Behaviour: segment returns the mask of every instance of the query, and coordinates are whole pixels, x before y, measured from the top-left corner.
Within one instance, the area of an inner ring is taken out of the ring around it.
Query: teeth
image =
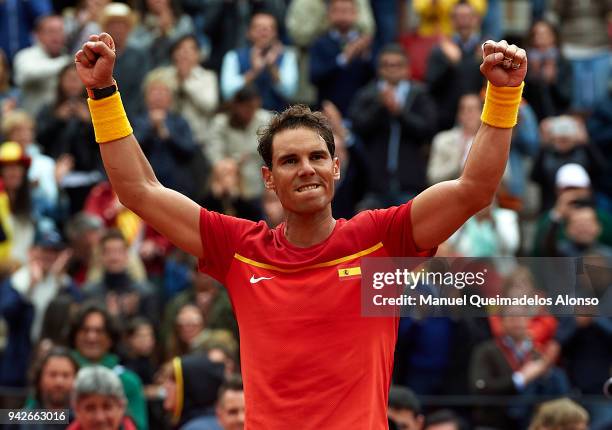
[[[308,186],[300,187],[298,190],[299,192],[311,190],[318,188],[318,185],[310,185]]]

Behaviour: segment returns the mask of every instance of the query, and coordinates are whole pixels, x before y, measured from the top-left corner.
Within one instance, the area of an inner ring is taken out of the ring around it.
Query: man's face
[[[519,342],[527,339],[528,335],[528,317],[520,315],[520,309],[513,310],[514,314],[510,315],[506,315],[502,317],[502,325],[503,331],[506,335],[511,337],[515,341]]]
[[[2,180],[5,189],[12,191],[17,190],[23,183],[26,174],[26,170],[24,166],[20,164],[15,163],[11,163],[5,165],[0,168],[0,177]]]
[[[217,418],[223,430],[242,430],[244,426],[245,406],[244,391],[227,390],[222,396],[216,409]]]
[[[261,105],[261,100],[258,98],[253,98],[255,99],[239,102],[233,102],[231,105],[231,124],[238,128],[246,128],[250,124]]]
[[[352,29],[356,22],[357,18],[357,12],[355,4],[349,0],[336,0],[329,6],[328,15],[328,19],[331,27],[336,29],[342,32],[346,32]]]
[[[454,8],[452,16],[454,28],[456,32],[465,37],[466,37],[472,34],[477,30],[479,23],[479,17],[471,5],[467,4],[459,4]]]
[[[50,357],[47,361],[42,371],[39,384],[40,394],[45,408],[68,408],[70,403],[70,395],[73,385],[75,377],[75,368],[71,360],[65,357]]]
[[[263,48],[270,47],[277,37],[277,30],[275,18],[271,15],[258,13],[252,18],[248,34],[249,39],[253,45],[259,48]]]
[[[399,430],[420,430],[423,428],[423,424],[424,420],[422,415],[416,415],[413,411],[406,409],[402,409],[388,408],[388,414],[389,418],[395,422]]]
[[[572,209],[567,220],[566,233],[571,240],[580,245],[589,246],[596,242],[601,232],[601,227],[597,218],[596,212],[590,207]]]
[[[397,85],[401,81],[408,78],[409,74],[408,62],[404,56],[396,53],[387,53],[382,55],[379,61],[379,69],[378,69],[380,78],[387,82],[389,84],[393,86]]]
[[[126,270],[128,262],[128,252],[126,244],[121,239],[107,239],[102,246],[102,263],[106,272],[111,273],[120,273]]]
[[[76,418],[81,425],[82,430],[119,430],[125,411],[125,406],[123,402],[115,397],[94,394],[80,398],[75,405],[75,412]]]
[[[91,312],[85,319],[82,325],[77,332],[75,339],[75,346],[78,352],[90,361],[97,362],[109,351],[112,345],[112,341],[105,328],[104,317],[101,313],[95,312]]]
[[[320,212],[328,208],[331,203],[334,192],[334,181],[340,178],[339,162],[337,157],[332,159],[325,142],[316,131],[306,128],[284,130],[275,135],[272,144],[272,168],[263,167],[262,171],[267,188],[274,190],[286,211],[304,215]]]
[[[52,16],[43,19],[37,32],[36,35],[40,43],[48,54],[52,57],[55,57],[60,55],[64,49],[65,43],[65,37],[63,21],[60,17]]]

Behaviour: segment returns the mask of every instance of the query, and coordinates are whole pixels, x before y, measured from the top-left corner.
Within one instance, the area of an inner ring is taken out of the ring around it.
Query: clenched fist
[[[75,55],[76,68],[79,76],[84,85],[88,88],[103,88],[113,85],[113,71],[115,59],[115,45],[111,36],[107,33],[102,33],[98,35],[91,35],[89,39]]]
[[[520,86],[525,78],[527,70],[527,56],[525,51],[515,45],[510,45],[504,40],[497,42],[489,40],[482,45],[483,55],[483,62],[480,67],[482,73],[492,85],[499,87],[507,86],[512,87]]]

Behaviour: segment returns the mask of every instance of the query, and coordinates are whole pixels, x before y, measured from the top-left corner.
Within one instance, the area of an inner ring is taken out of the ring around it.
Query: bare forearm
[[[465,164],[464,170],[459,180],[462,186],[469,190],[469,194],[477,203],[487,204],[494,196],[504,173],[509,153],[512,132],[512,128],[497,128],[486,124],[482,124],[474,140]]]
[[[158,181],[150,164],[146,158],[133,134],[124,138],[99,145],[105,168],[110,181],[121,202],[131,209],[136,210],[138,204],[148,187],[160,186]]]

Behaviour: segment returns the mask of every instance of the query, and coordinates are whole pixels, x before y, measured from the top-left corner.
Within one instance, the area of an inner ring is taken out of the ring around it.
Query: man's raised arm
[[[442,243],[472,216],[492,202],[505,169],[510,146],[512,127],[516,124],[523,84],[527,69],[527,59],[525,51],[504,41],[498,42],[488,41],[483,44],[483,62],[480,67],[488,82],[487,94],[482,116],[483,123],[477,133],[470,151],[461,177],[457,180],[442,182],[429,188],[417,196],[413,202],[411,216],[413,227],[415,244],[422,249],[430,249]]]
[[[118,93],[111,94],[114,81],[112,76],[115,58],[114,43],[110,35],[103,33],[99,35],[92,35],[74,57],[78,74],[90,94],[89,104],[97,140],[100,145],[101,154],[108,177],[120,201],[177,246],[199,258],[204,256],[200,237],[199,219],[200,209],[197,204],[176,191],[163,187],[159,182],[133,134]],[[92,94],[96,100],[91,99]]]

